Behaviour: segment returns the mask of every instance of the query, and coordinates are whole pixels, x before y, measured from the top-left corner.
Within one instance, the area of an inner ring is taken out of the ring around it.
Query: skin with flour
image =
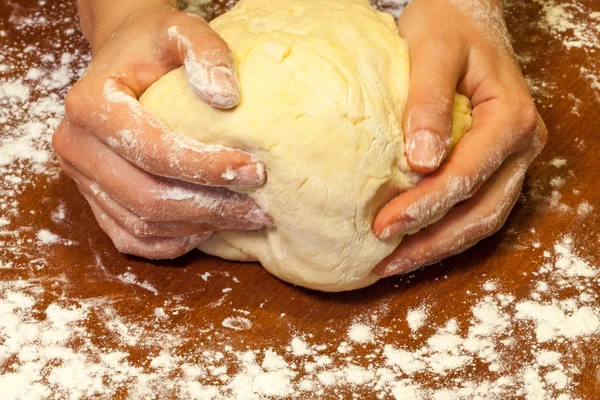
[[[130,0],[118,2],[102,0],[79,0],[78,5],[83,33],[92,47],[92,62],[81,79],[68,94],[66,101],[66,116],[52,138],[64,172],[73,178],[90,205],[99,223],[120,251],[149,258],[174,258],[190,251],[207,239],[214,230],[237,229],[258,229],[273,222],[251,198],[224,188],[260,186],[266,178],[263,165],[249,153],[214,145],[207,145],[173,135],[160,120],[139,105],[137,99],[152,83],[171,70],[183,65],[197,96],[215,108],[227,109],[237,105],[239,97],[235,68],[227,45],[199,17],[178,11],[175,1]],[[167,26],[180,26],[177,39],[168,35]]]
[[[237,260],[259,260],[270,272],[287,281],[319,290],[334,291],[356,289],[373,283],[379,278],[373,271],[376,264],[396,248],[401,237],[381,241],[372,232],[372,221],[377,211],[396,194],[416,185],[421,177],[406,162],[401,122],[406,102],[409,78],[408,49],[398,34],[392,16],[372,10],[367,1],[343,0],[316,3],[308,0],[242,0],[232,11],[211,22],[211,27],[227,41],[233,53],[238,70],[241,93],[241,102],[235,110],[220,111],[208,106],[196,96],[182,69],[168,74],[151,87],[140,99],[141,104],[161,118],[170,129],[201,141],[239,148],[257,155],[266,165],[270,177],[263,188],[247,191],[273,218],[276,227],[253,232],[231,231],[217,233],[199,248],[208,253]],[[459,95],[456,102],[455,132],[459,137],[470,127],[470,111],[467,99]],[[178,35],[177,27],[168,29],[172,36]]]
[[[452,100],[455,89],[469,97],[473,107],[473,127],[439,168],[420,170],[430,173],[417,187],[402,194],[386,205],[377,215],[374,224],[375,234],[384,239],[429,225],[426,229],[406,238],[395,251],[378,265],[376,272],[382,276],[406,273],[463,251],[501,228],[517,199],[528,167],[543,148],[547,140],[547,130],[536,109],[516,59],[503,18],[502,0],[413,0],[398,20],[399,33],[407,41],[412,66],[409,94],[403,123],[408,150],[407,157],[413,169],[429,164],[445,151],[444,146],[426,146],[410,145],[424,136],[432,143],[446,143],[449,136]]]
[[[258,207],[243,197],[230,197],[231,192],[218,190],[207,198],[207,185],[216,186],[240,182],[245,187],[262,183],[260,164],[235,151],[209,152],[199,143],[172,143],[166,130],[161,129],[159,134],[145,123],[130,120],[129,115],[140,108],[131,102],[126,106],[105,96],[103,89],[108,81],[118,82],[120,90],[134,99],[163,74],[187,62],[191,68],[206,68],[216,64],[227,65],[228,47],[205,23],[178,10],[176,0],[124,0],[117,3],[110,0],[78,0],[81,28],[92,49],[92,62],[87,73],[69,94],[65,119],[56,133],[53,142],[66,173],[73,177],[91,205],[102,227],[121,251],[151,258],[175,257],[189,251],[208,236],[204,232],[216,229],[245,229],[271,224]],[[527,167],[544,145],[547,133],[536,111],[507,39],[500,0],[413,0],[399,19],[399,32],[408,44],[412,68],[404,127],[408,163],[416,170],[432,173],[415,188],[403,194],[383,208],[375,220],[374,233],[383,238],[401,234],[428,223],[431,216],[418,210],[429,209],[446,216],[426,230],[404,239],[398,248],[378,266],[377,273],[383,276],[406,272],[463,250],[499,229],[511,209]],[[457,86],[472,99],[476,127],[457,148],[469,158],[450,156],[444,167],[436,170],[436,163],[444,149],[431,143],[447,143],[450,116],[448,105]],[[166,33],[171,26],[178,26],[180,35],[188,38],[192,48],[180,47],[181,42]],[[132,158],[132,132],[140,146],[154,150]],[[173,152],[173,157],[163,157],[173,149],[196,154],[184,161]],[[215,79],[212,86],[232,87],[227,79]],[[125,117],[133,129],[114,129]],[[167,209],[174,213],[166,222],[162,214]],[[207,57],[216,48],[221,57]],[[110,147],[105,139],[108,133],[112,138]],[[161,231],[170,237],[156,236]],[[101,114],[101,119],[88,117]]]

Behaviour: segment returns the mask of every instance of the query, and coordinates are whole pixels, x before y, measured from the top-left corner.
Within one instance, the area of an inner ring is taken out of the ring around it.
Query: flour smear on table
[[[126,390],[130,398],[174,397],[199,399],[220,398],[249,399],[277,397],[311,398],[334,393],[337,387],[351,387],[354,392],[374,393],[378,398],[417,399],[573,399],[583,360],[577,349],[583,342],[600,340],[600,264],[582,256],[583,248],[566,233],[557,233],[553,244],[538,244],[535,230],[523,233],[523,246],[515,251],[528,253],[533,267],[527,296],[518,297],[511,292],[511,282],[482,278],[480,291],[464,293],[468,313],[444,314],[444,324],[433,326],[428,321],[436,320],[427,306],[406,310],[399,317],[408,328],[396,331],[378,326],[378,320],[386,315],[387,309],[369,310],[346,327],[336,327],[337,341],[318,343],[309,332],[298,331],[291,325],[288,348],[232,348],[230,337],[253,328],[251,311],[232,308],[220,326],[208,326],[199,334],[205,342],[190,352],[185,325],[168,323],[188,311],[174,300],[152,310],[145,319],[132,320],[118,313],[112,297],[72,298],[60,295],[69,283],[65,275],[49,276],[47,253],[78,244],[73,239],[59,237],[53,230],[75,218],[61,202],[51,212],[51,226],[30,226],[27,216],[38,211],[23,208],[18,199],[35,185],[50,185],[60,174],[49,141],[63,114],[63,99],[69,86],[90,60],[89,54],[80,54],[72,43],[51,38],[58,29],[80,43],[71,5],[61,5],[44,14],[17,7],[9,21],[0,21],[0,40],[10,45],[0,48],[0,275],[0,389],[2,399],[85,398],[96,396],[106,398]],[[592,52],[599,44],[582,26],[599,17],[577,3],[540,2],[542,6],[540,21],[546,31],[570,50]],[[580,192],[581,204],[566,205],[560,201],[573,176],[568,159],[557,157],[545,166],[552,177],[548,182],[536,182],[522,200],[547,208],[549,213],[566,214],[584,222],[597,212]],[[141,281],[130,271],[116,277],[114,285],[131,285],[152,295],[159,294],[152,282]],[[37,46],[20,46],[18,33],[36,34],[54,42],[54,51],[42,53]],[[550,98],[553,85],[544,85],[543,74],[527,76],[536,96]],[[573,66],[600,93],[596,69]],[[231,287],[223,287],[223,295],[209,306],[227,308],[226,298],[235,290],[235,276]],[[102,330],[116,339],[116,344],[95,338],[92,333]],[[145,360],[131,360],[130,353],[145,348],[150,356]],[[471,372],[474,365],[484,365],[489,372],[475,375]],[[509,2],[507,12],[518,12],[518,1]],[[212,279],[216,272],[203,274],[201,282]],[[99,255],[96,268],[107,273]],[[426,345],[413,346],[413,338],[420,338]],[[583,141],[575,140],[576,146],[585,149]],[[531,55],[520,55],[524,65]]]

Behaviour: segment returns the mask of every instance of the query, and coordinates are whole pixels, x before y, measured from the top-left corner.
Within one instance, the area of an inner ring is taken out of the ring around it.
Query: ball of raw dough
[[[373,267],[398,246],[401,237],[382,242],[372,234],[372,223],[377,211],[395,195],[416,185],[422,177],[409,168],[405,158],[402,124],[409,79],[408,49],[398,34],[392,16],[371,9],[366,0],[241,0],[235,8],[209,24],[229,43],[237,65],[241,90],[241,102],[235,110],[223,111],[209,107],[192,91],[182,68],[171,72],[154,84],[141,99],[142,104],[161,118],[172,131],[204,142],[235,147],[254,153],[267,167],[268,180],[264,187],[247,193],[267,210],[277,227],[252,232],[240,231],[215,233],[200,249],[209,254],[240,261],[258,260],[270,272],[288,282],[324,291],[341,291],[364,287],[378,280]],[[455,105],[454,136],[461,136],[470,127],[470,107],[467,99],[459,96]]]

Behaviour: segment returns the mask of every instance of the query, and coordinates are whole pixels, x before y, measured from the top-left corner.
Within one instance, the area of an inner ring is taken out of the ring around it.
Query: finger
[[[176,21],[168,21],[169,25],[166,29],[170,51],[176,56],[184,67],[191,86],[200,97],[215,108],[228,109],[235,107],[239,102],[239,85],[233,57],[227,43],[215,32],[209,26],[204,20],[197,16],[188,14],[184,16],[179,15]]]
[[[405,135],[406,155],[410,167],[416,171],[426,173],[436,170],[444,160],[451,141],[454,101],[457,84],[461,78],[467,57],[467,49],[448,44],[446,40],[408,41],[411,64],[410,81],[406,109],[404,115],[403,126]]]
[[[491,177],[471,199],[453,209],[439,222],[411,236],[405,238],[395,251],[387,257],[376,267],[375,272],[382,277],[409,272],[422,266],[431,264],[453,255],[457,254],[471,247],[479,241],[491,235],[501,228],[519,196],[527,167],[531,161],[520,155],[514,155]]]
[[[229,192],[225,189],[209,188],[192,188],[173,182],[163,182],[150,178],[147,183],[142,180],[135,180],[127,181],[133,174],[112,175],[92,174],[102,176],[102,182],[106,183],[106,187],[95,182],[66,160],[61,159],[60,164],[65,172],[83,186],[87,187],[91,193],[112,193],[111,198],[141,219],[154,222],[185,221],[192,221],[217,226],[222,230],[229,229],[244,229],[249,226],[255,227],[259,226],[272,225],[272,220],[248,197],[237,193]],[[114,176],[115,181],[109,182],[110,176]]]
[[[260,186],[266,181],[264,166],[252,154],[218,145],[203,144],[189,137],[171,132],[161,120],[139,104],[131,90],[116,78],[97,74],[91,74],[83,80],[77,83],[69,93],[66,102],[67,114],[75,125],[84,127],[129,161],[152,174],[179,179],[198,184],[216,186]]]
[[[103,210],[96,202],[92,196],[88,196],[84,191],[82,193],[91,207],[92,211],[100,226],[108,235],[117,249],[122,253],[138,256],[151,259],[173,259],[189,252],[205,241],[211,236],[211,232],[176,238],[154,237],[144,238],[140,238],[130,233],[122,227],[107,214]]]
[[[378,214],[374,223],[374,232],[381,238],[385,239],[421,227],[439,219],[458,203],[471,197],[477,190],[499,167],[509,156],[525,149],[530,145],[532,138],[531,132],[535,131],[537,124],[537,113],[532,103],[530,107],[527,102],[494,99],[479,105],[473,111],[473,128],[460,141],[444,164],[434,173],[424,178],[418,186],[400,195],[387,204]],[[511,104],[509,108],[501,104]]]
[[[151,221],[145,220],[124,207],[99,187],[82,174],[75,170],[71,166],[67,165],[65,171],[77,182],[80,192],[85,192],[86,196],[91,196],[95,201],[103,210],[107,214],[121,226],[129,232],[138,237],[149,237],[153,236],[172,237],[179,237],[192,235],[200,233],[222,230],[245,230],[260,229],[264,225],[248,222],[234,222],[223,220],[218,220],[213,222],[199,221]]]
[[[154,176],[138,168],[121,157],[92,135],[70,130],[69,140],[59,140],[60,144],[55,143],[55,147],[69,165],[63,165],[64,169],[72,175],[78,172],[99,185],[103,191],[110,193],[112,198],[141,218],[151,221],[182,221],[191,220],[212,223],[223,221],[224,227],[233,224],[242,224],[272,225],[272,221],[250,197],[221,188],[202,187],[175,180]]]

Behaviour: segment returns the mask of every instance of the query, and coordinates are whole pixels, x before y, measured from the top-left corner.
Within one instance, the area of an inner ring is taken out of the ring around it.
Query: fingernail
[[[272,219],[261,209],[256,209],[251,211],[248,215],[247,221],[253,224],[252,229],[259,229],[265,227],[273,227],[274,223]]]
[[[387,277],[401,273],[406,272],[411,268],[413,264],[411,260],[405,259],[398,259],[389,263],[383,270],[381,274],[382,277]]]
[[[220,108],[227,109],[234,108],[239,102],[239,87],[237,77],[235,72],[232,68],[224,66],[213,66],[210,71],[211,82],[214,84],[215,90],[213,97],[213,103]]]
[[[239,185],[256,186],[262,184],[264,180],[263,175],[261,172],[264,168],[261,164],[247,164],[239,167],[232,172],[231,177],[231,183],[234,185],[238,184]]]
[[[386,240],[387,240],[393,237],[402,232],[406,228],[407,224],[405,221],[398,221],[389,225],[385,228],[380,236],[381,239]]]
[[[411,138],[410,142],[407,147],[407,154],[412,164],[422,168],[428,172],[437,168],[441,164],[445,157],[446,153],[446,146],[437,134],[425,129],[423,129],[414,133]]]
[[[266,227],[273,227],[275,226],[274,222],[271,217],[270,217],[266,214],[263,213],[261,217],[258,220],[259,223]]]
[[[239,102],[239,86],[236,72],[231,56],[226,56],[227,59],[205,61],[192,56],[188,56],[185,61],[185,68],[188,80],[196,92],[206,101],[213,106],[222,109],[229,109],[235,107]]]

